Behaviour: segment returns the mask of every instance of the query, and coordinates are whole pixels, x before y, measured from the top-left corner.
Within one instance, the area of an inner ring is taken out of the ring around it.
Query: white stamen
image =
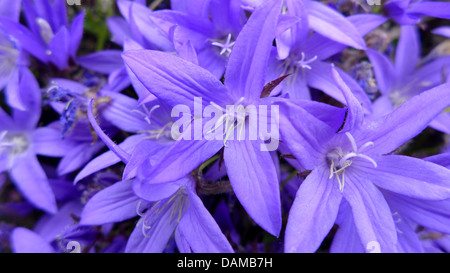
[[[353,163],[352,159],[359,157],[368,161],[376,168],[377,164],[375,160],[370,157],[366,155],[361,153],[365,149],[370,146],[374,146],[374,143],[370,141],[361,146],[359,150],[356,142],[354,137],[348,132],[345,132],[346,135],[351,145],[353,151],[349,152],[345,151],[340,147],[336,148],[327,155],[328,160],[330,165],[330,174],[329,179],[333,178],[335,173],[339,184],[339,188],[342,193],[345,183],[345,170]]]
[[[226,54],[228,55],[230,54],[235,43],[234,40],[232,43],[231,40],[232,36],[230,32],[227,37],[225,41],[226,42],[221,43],[216,41],[211,43],[213,46],[217,46],[217,47],[221,48],[220,55]]]
[[[305,60],[305,53],[303,52],[301,52],[301,59],[295,63],[296,65],[301,67],[305,69],[305,68],[310,70],[313,68],[308,64],[310,64],[316,60],[317,60],[317,56],[315,56],[312,58],[308,60]]]

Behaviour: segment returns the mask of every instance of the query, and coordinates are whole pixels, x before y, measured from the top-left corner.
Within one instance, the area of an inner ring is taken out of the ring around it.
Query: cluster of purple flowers
[[[106,49],[86,53],[85,6],[69,6],[65,0],[1,0],[0,5],[0,138],[0,251],[25,252],[183,252],[449,252],[450,245],[450,151],[445,143],[450,133],[450,46],[450,2],[411,0],[173,0],[169,1],[119,0],[110,3],[117,12],[106,19],[111,38]],[[274,121],[275,126],[264,132],[252,123],[252,107],[271,111],[255,115],[260,119]],[[238,115],[219,115],[230,106]],[[191,114],[180,115],[179,105]],[[253,132],[260,137],[247,139]],[[275,149],[266,148],[275,143]]]

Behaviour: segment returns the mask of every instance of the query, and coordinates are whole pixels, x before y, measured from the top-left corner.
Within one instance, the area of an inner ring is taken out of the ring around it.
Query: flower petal
[[[224,158],[227,171],[232,187],[237,197],[242,205],[253,220],[268,232],[275,236],[278,236],[281,228],[281,210],[279,185],[276,168],[272,159],[270,153],[260,150],[261,141],[251,141],[247,140],[241,141],[234,140],[228,142],[228,147],[225,148],[224,154]]]
[[[381,188],[400,194],[414,198],[428,200],[442,200],[450,198],[450,170],[439,165],[419,159],[406,156],[396,155],[387,155],[376,159],[377,166],[375,169],[372,164],[365,161],[354,165],[354,167],[359,169],[365,176],[369,180]]]
[[[46,175],[35,155],[28,154],[19,159],[17,157],[10,171],[10,176],[15,184],[25,197],[27,199],[36,207],[41,209],[51,214],[57,213],[57,207],[54,194],[50,186]]]
[[[11,242],[12,248],[14,253],[55,253],[55,249],[48,243],[44,239],[34,232],[22,227],[17,227],[19,228],[14,229],[11,235]]]
[[[271,0],[257,8],[252,14],[237,38],[231,54],[229,58],[225,75],[225,85],[232,93],[237,101],[242,97],[250,100],[259,98],[265,83],[265,72],[275,36],[276,28],[281,9],[282,1],[276,0]]]
[[[226,105],[229,100],[226,89],[220,81],[208,71],[192,63],[172,54],[162,52],[147,50],[130,50],[122,54],[126,64],[131,71],[144,86],[153,94],[161,100],[173,107],[180,104],[187,105],[193,108],[194,97],[201,97],[205,106],[211,102],[215,102],[221,105],[225,102]]]
[[[202,201],[192,189],[187,190],[191,204],[181,219],[178,228],[181,235],[185,238],[193,252],[200,253],[234,253],[233,249],[227,239],[214,219],[204,205]]]
[[[83,225],[102,225],[108,223],[120,222],[137,216],[138,215],[137,211],[138,205],[141,199],[134,194],[131,181],[120,181],[104,189],[93,196],[85,206],[82,212],[80,224]]]
[[[450,84],[443,84],[439,86],[424,92],[411,98],[391,113],[377,120],[366,125],[364,130],[354,134],[355,139],[363,143],[370,141],[375,143],[374,147],[366,149],[371,150],[379,154],[386,154],[390,153],[415,136],[428,126],[428,124],[450,104]]]
[[[345,198],[350,205],[352,210],[356,228],[360,238],[362,245],[366,248],[375,243],[380,244],[380,252],[387,253],[395,252],[395,245],[397,242],[397,231],[388,205],[382,194],[371,182],[364,178],[357,176],[353,173],[348,172],[345,179],[346,183],[343,192]]]
[[[319,247],[324,239],[330,231],[334,224],[339,210],[339,206],[342,196],[335,183],[331,183],[325,167],[321,166],[313,170],[302,183],[297,193],[293,204],[290,210],[288,221],[286,228],[285,252],[315,252]]]

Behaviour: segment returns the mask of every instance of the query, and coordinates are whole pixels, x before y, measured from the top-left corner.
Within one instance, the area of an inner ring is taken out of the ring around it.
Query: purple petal
[[[445,2],[441,1],[431,2],[433,1],[422,1],[420,2],[416,2],[412,3],[407,11],[407,13],[415,16],[420,15],[428,16],[446,19],[450,19],[450,3]]]
[[[323,35],[331,39],[358,49],[365,49],[366,47],[365,43],[361,35],[358,31],[343,15],[320,2],[312,1],[305,2],[308,12],[308,16],[310,28]]]
[[[70,33],[66,27],[62,27],[54,36],[51,40],[49,46],[49,50],[48,52],[50,57],[50,61],[55,65],[61,70],[66,69],[68,65],[70,49]]]
[[[370,141],[374,142],[375,146],[367,150],[371,149],[380,154],[386,154],[393,151],[425,129],[429,123],[449,105],[450,97],[450,84],[443,84],[413,97],[399,107],[390,114],[372,123],[359,133],[358,137],[354,136],[363,143]],[[417,109],[421,109],[419,112]]]
[[[32,133],[33,150],[37,154],[45,156],[54,157],[62,157],[69,151],[73,144],[72,142],[62,140],[61,135],[61,131],[51,127],[40,127]]]
[[[418,200],[395,194],[389,194],[387,198],[388,201],[398,212],[414,222],[429,229],[444,233],[449,233],[450,226],[449,221],[450,217],[449,212],[449,208],[450,204],[449,200],[439,201]]]
[[[421,53],[420,42],[420,38],[416,26],[404,25],[401,28],[401,32],[400,36],[396,50],[395,65],[395,71],[398,77],[404,77],[410,74],[414,70],[418,63]]]
[[[40,235],[44,240],[50,243],[54,240],[65,230],[71,225],[75,225],[75,221],[72,216],[73,215],[80,216],[83,207],[81,203],[76,201],[72,201],[63,205],[59,211],[54,215],[46,215],[41,218],[35,226],[34,231]],[[70,182],[66,184],[71,185]]]
[[[19,21],[19,18],[21,9],[22,1],[20,0],[5,0],[0,2],[0,16],[8,17],[10,19],[15,21]]]
[[[127,23],[125,19],[119,16],[112,16],[108,18],[106,22],[110,31],[112,35],[112,36],[111,40],[115,43],[121,45],[123,45],[125,40],[130,39],[131,35],[130,30]]]
[[[202,201],[192,189],[187,190],[191,204],[181,219],[178,228],[179,233],[185,238],[193,252],[198,253],[234,253],[233,249],[227,239],[214,219],[204,205]]]
[[[24,196],[27,199],[36,207],[41,209],[49,213],[53,214],[57,212],[57,207],[54,194],[50,186],[46,175],[35,155],[28,154],[16,159],[10,171],[10,175],[15,184]]]
[[[81,42],[83,34],[83,28],[84,24],[85,12],[83,9],[72,21],[70,29],[70,41],[69,52],[71,57],[75,59],[77,52],[79,46]]]
[[[432,33],[434,34],[443,36],[448,37],[450,38],[450,27],[448,26],[444,26],[440,27],[433,29]]]
[[[95,155],[105,146],[102,142],[96,142],[95,144],[91,143],[82,143],[77,145],[66,152],[66,153],[59,163],[57,169],[59,175],[64,175],[72,172],[82,167]]]
[[[371,49],[367,49],[366,53],[369,59],[372,64],[373,68],[376,78],[378,87],[381,94],[387,94],[391,91],[394,86],[395,82],[395,69],[388,57],[377,51]]]
[[[13,110],[13,118],[16,123],[22,128],[30,129],[35,128],[40,118],[41,114],[41,91],[38,83],[36,79],[30,70],[26,69],[21,69],[21,73],[19,85],[19,89],[21,90],[22,100],[27,110],[25,111],[17,110]]]
[[[11,235],[11,242],[12,248],[14,253],[55,253],[55,249],[48,243],[44,239],[34,232],[24,228],[19,227],[19,228],[14,229]]]
[[[326,236],[334,225],[338,212],[342,196],[336,184],[330,182],[327,171],[322,166],[315,169],[302,183],[298,191],[293,204],[290,210],[288,221],[286,228],[285,251],[290,253],[295,252],[315,252],[319,247]]]
[[[345,186],[343,193],[345,198],[351,207],[356,228],[363,246],[368,247],[374,242],[379,244],[381,252],[386,253],[395,252],[395,245],[397,241],[397,233],[390,209],[381,192],[369,181],[361,177],[359,177],[350,172],[345,174]]]
[[[161,183],[179,180],[188,174],[197,167],[217,153],[223,146],[223,141],[211,140],[188,140],[180,139],[182,140],[175,141],[173,145],[169,148],[165,154],[155,160],[151,167],[143,168],[138,174],[138,176],[150,178],[151,183]]]
[[[118,50],[104,50],[97,52],[93,53],[77,58],[77,63],[81,66],[87,69],[104,74],[110,74],[115,70],[119,69],[123,67],[123,61],[121,57],[122,51]]]
[[[235,140],[229,142],[224,152],[224,158],[227,171],[231,184],[236,195],[242,205],[253,220],[265,230],[275,236],[278,236],[281,228],[281,210],[279,186],[276,168],[269,152],[261,151],[260,141],[247,141],[249,140],[239,141]],[[260,170],[264,170],[263,174]]]
[[[364,112],[360,102],[359,102],[350,89],[344,81],[336,69],[332,65],[331,72],[332,76],[336,84],[343,94],[345,98],[348,109],[344,127],[341,131],[343,132],[347,132],[352,130],[357,129],[361,126],[364,120]]]
[[[41,61],[47,64],[49,57],[46,53],[47,51],[47,45],[40,39],[36,39],[36,36],[32,32],[22,25],[17,22],[15,22],[6,18],[0,18],[0,25],[12,36],[19,41],[19,46]]]
[[[450,175],[450,171],[444,167],[423,160],[405,156],[395,155],[389,155],[376,159],[377,167],[370,166],[360,161],[357,167],[364,173],[365,177],[381,188],[400,194],[414,198],[429,200],[441,200],[450,198],[450,183],[448,179]]]
[[[137,133],[143,131],[148,130],[150,125],[142,116],[132,111],[138,110],[138,102],[134,99],[125,95],[118,93],[103,91],[101,95],[111,97],[112,101],[102,111],[102,116],[108,121],[122,130],[133,133]],[[158,103],[154,103],[155,105]]]
[[[132,181],[120,181],[99,192],[90,199],[82,211],[80,225],[100,225],[108,223],[120,222],[137,216],[138,203],[142,201],[134,193],[132,189]]]
[[[229,33],[234,35],[238,35],[243,25],[243,16],[244,14],[240,6],[240,0],[231,0],[227,1],[215,0],[210,0],[210,6],[211,19],[214,23],[216,28],[220,30],[225,35]]]
[[[337,221],[337,223],[339,226],[333,239],[332,243],[330,247],[330,253],[364,253],[365,249],[361,243],[354,221],[352,213],[349,207],[347,202],[343,199],[340,209]]]
[[[137,78],[149,91],[161,100],[173,107],[180,104],[188,105],[193,107],[194,97],[202,97],[205,106],[212,102],[218,102],[219,106],[228,101],[227,91],[221,82],[209,72],[204,69],[199,67],[192,63],[174,55],[162,52],[146,50],[131,50],[123,53],[123,57],[128,68],[132,71]]]
[[[225,76],[225,84],[237,100],[244,96],[247,100],[258,99],[265,84],[265,72],[266,68],[272,48],[272,44],[275,37],[276,28],[281,9],[282,2],[278,0],[270,0],[253,12],[248,21],[240,33],[236,41],[229,59]]]

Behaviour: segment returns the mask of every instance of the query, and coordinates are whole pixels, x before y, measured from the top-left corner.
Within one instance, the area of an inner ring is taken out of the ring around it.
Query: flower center
[[[151,207],[144,212],[140,212],[141,201],[138,205],[137,210],[138,215],[142,217],[141,220],[143,221],[142,230],[145,237],[151,237],[152,228],[159,223],[162,218],[167,219],[165,216],[171,214],[168,220],[169,224],[173,224],[174,219],[178,224],[186,210],[189,206],[190,202],[187,193],[186,188],[182,187],[174,194],[169,198],[164,199],[157,202],[153,203]]]
[[[227,147],[226,143],[230,139],[234,139],[230,137],[232,137],[236,128],[238,128],[238,134],[237,139],[242,141],[242,134],[245,124],[246,120],[249,115],[249,109],[244,106],[245,105],[240,104],[246,99],[242,96],[235,104],[231,106],[227,106],[227,110],[213,102],[210,103],[224,113],[215,123],[215,127],[210,130],[208,134],[220,128],[225,124],[225,127],[223,131],[224,139],[224,146]]]
[[[280,77],[288,74],[294,74],[288,79],[286,79],[288,85],[292,83],[296,82],[298,75],[299,72],[302,71],[303,76],[304,74],[305,69],[311,70],[313,68],[309,65],[317,60],[317,56],[315,56],[309,59],[306,59],[306,56],[304,52],[301,52],[301,56],[300,60],[297,54],[292,54],[282,61],[279,67],[278,66],[279,70],[281,68],[282,73],[281,71]]]
[[[336,174],[336,178],[339,184],[339,188],[341,192],[344,190],[345,182],[345,170],[352,165],[354,158],[361,158],[373,164],[376,169],[377,163],[373,159],[366,155],[361,153],[368,147],[373,147],[374,143],[370,141],[364,144],[358,148],[355,139],[349,132],[345,132],[346,135],[351,145],[353,151],[347,151],[340,147],[337,147],[327,154],[327,161],[330,166],[330,174],[329,179],[332,179]]]
[[[29,140],[28,139],[25,134],[17,133],[13,133],[6,131],[2,131],[0,134],[0,153],[7,152],[8,156],[12,158],[16,156],[21,154],[29,148],[30,144]]]
[[[235,41],[232,41],[232,37],[231,33],[229,34],[228,34],[226,39],[221,41],[215,41],[211,43],[214,46],[216,46],[220,48],[221,49],[220,54],[221,55],[226,54],[224,55],[229,56],[235,43]]]
[[[147,134],[147,138],[146,136],[145,139],[157,139],[163,138],[172,140],[172,131],[171,129],[175,122],[169,122],[165,124],[162,123],[151,115],[153,112],[161,107],[160,105],[155,105],[149,110],[146,105],[142,105],[140,110],[132,110],[131,112],[139,115],[153,128],[151,129],[137,132],[140,133]],[[182,134],[174,135],[175,141]]]

